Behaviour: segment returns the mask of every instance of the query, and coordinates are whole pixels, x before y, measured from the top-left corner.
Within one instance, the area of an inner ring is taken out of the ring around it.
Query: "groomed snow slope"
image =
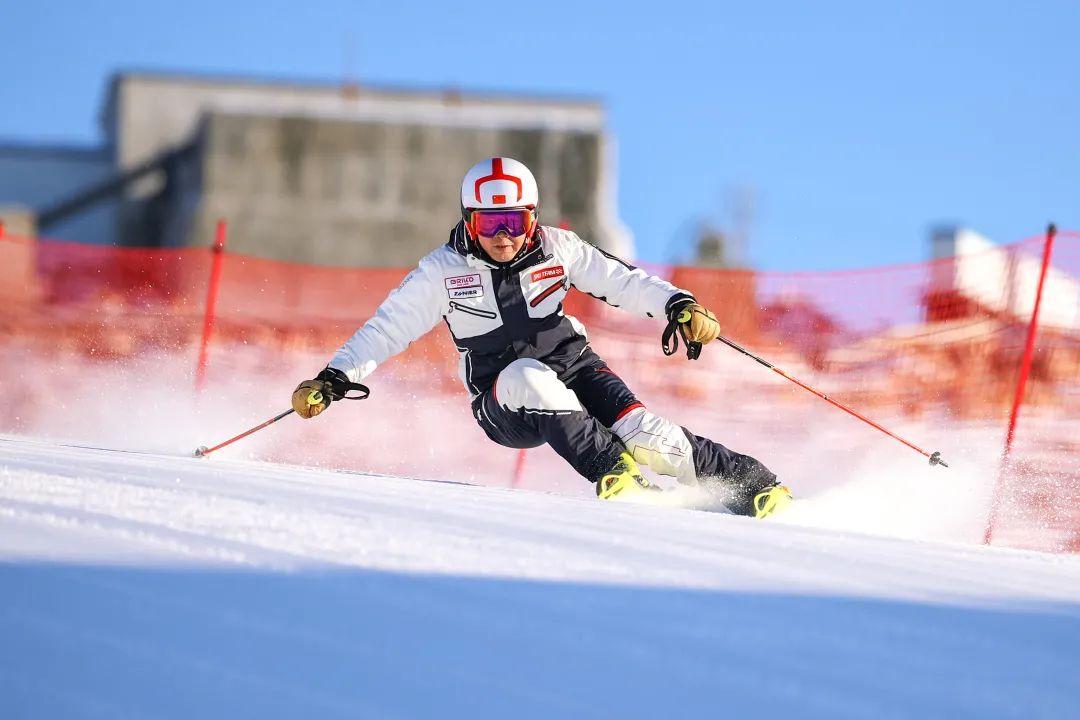
[[[607,504],[584,498],[247,462],[115,452],[6,437],[0,444],[0,718],[374,717],[624,718],[715,717],[1078,717],[1080,697],[1080,558],[954,544],[926,543],[671,508]]]

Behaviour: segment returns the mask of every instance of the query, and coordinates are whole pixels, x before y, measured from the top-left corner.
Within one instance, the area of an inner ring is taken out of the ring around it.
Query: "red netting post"
[[[4,236],[5,232],[5,228],[4,223],[2,219],[0,219],[0,238],[1,240]]]
[[[1011,409],[1003,454],[992,498],[991,509],[983,539],[984,544],[989,544],[992,540],[1002,485],[1012,448],[1020,409],[1023,403],[1024,395],[1032,364],[1038,325],[1038,319],[1045,282],[1050,262],[1056,229],[1055,225],[1051,223],[1047,227],[1041,268],[1032,315],[1029,324],[1013,402]]]
[[[204,387],[208,362],[208,351],[216,317],[216,306],[222,271],[227,232],[227,227],[225,219],[218,219],[216,227],[214,244],[212,248],[212,265],[204,316],[204,320],[195,379],[195,390],[200,393]]]
[[[526,449],[519,449],[516,457],[514,471],[511,484],[511,487],[515,488],[520,487],[524,471],[526,460]]]

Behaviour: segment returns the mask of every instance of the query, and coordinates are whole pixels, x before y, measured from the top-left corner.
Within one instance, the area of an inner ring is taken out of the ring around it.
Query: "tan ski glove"
[[[721,328],[715,315],[708,309],[697,303],[691,303],[680,309],[675,319],[682,325],[687,341],[706,344],[716,339],[720,334]]]

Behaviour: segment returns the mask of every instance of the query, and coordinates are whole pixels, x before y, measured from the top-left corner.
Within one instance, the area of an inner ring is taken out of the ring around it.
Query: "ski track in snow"
[[[639,717],[716,715],[734,717],[1078,717],[1080,693],[1080,557],[870,535],[829,528],[829,515],[811,502],[767,522],[676,508],[603,503],[587,498],[260,463],[109,451],[6,436],[0,443],[0,717]]]

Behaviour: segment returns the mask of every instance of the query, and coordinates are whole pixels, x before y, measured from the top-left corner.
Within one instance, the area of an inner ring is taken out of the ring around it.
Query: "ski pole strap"
[[[687,347],[687,358],[690,360],[697,360],[700,356],[702,346],[701,342],[691,341],[686,338],[684,326],[680,324],[679,330]]]
[[[363,384],[351,382],[346,374],[341,370],[327,366],[314,379],[323,383],[323,392],[327,397],[328,402],[345,399],[356,400],[366,399],[370,394],[369,388]],[[348,395],[350,391],[355,391],[360,394]]]
[[[679,322],[678,317],[670,319],[662,335],[662,350],[666,356],[670,356],[676,353],[679,345],[678,339],[680,335],[687,348],[687,358],[691,360],[695,360],[699,358],[702,346],[699,342],[691,341],[686,338],[685,329],[682,323]]]
[[[331,394],[331,400],[341,400],[345,399],[354,400],[360,400],[368,398],[370,394],[369,388],[361,383],[343,382],[332,383]],[[356,390],[359,394],[349,395],[348,392]]]
[[[662,334],[662,350],[666,356],[671,356],[678,350],[678,338],[676,334],[676,329],[678,325],[676,320],[672,319],[667,324]]]

